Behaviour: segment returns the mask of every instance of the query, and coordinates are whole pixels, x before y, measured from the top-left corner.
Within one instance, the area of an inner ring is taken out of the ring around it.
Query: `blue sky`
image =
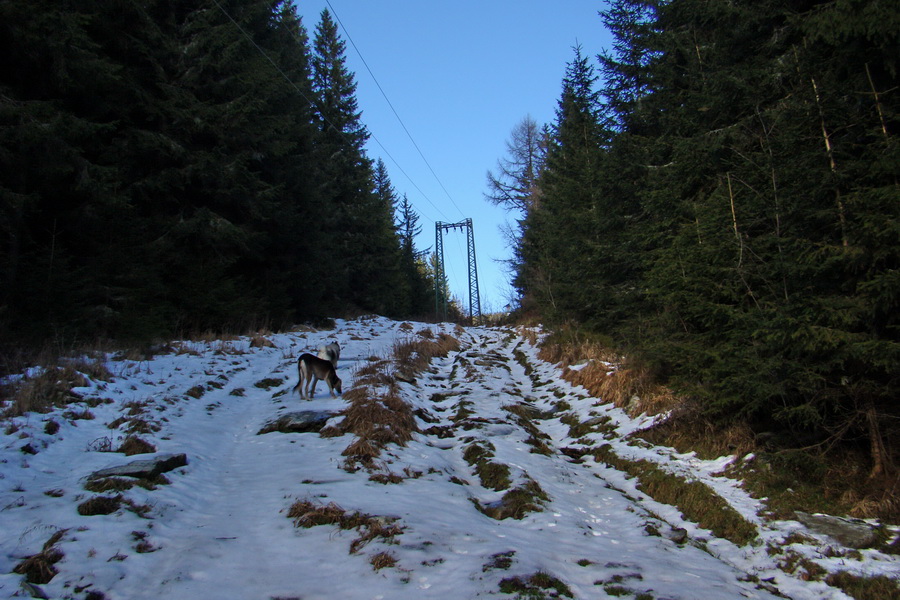
[[[507,273],[501,262],[511,254],[498,228],[510,215],[485,201],[486,175],[506,153],[505,145],[514,126],[528,114],[540,124],[552,122],[567,62],[573,60],[575,44],[581,44],[584,55],[595,56],[612,42],[598,15],[605,3],[595,0],[295,0],[311,38],[323,7],[330,10],[339,22],[340,35],[345,42],[348,68],[355,73],[361,118],[373,137],[366,148],[372,159],[383,158],[398,194],[406,194],[419,214],[422,233],[417,240],[418,249],[435,248],[435,221],[455,223],[472,217],[482,311],[499,310],[512,296]],[[468,288],[465,233],[444,233],[444,254],[451,290],[468,308]]]

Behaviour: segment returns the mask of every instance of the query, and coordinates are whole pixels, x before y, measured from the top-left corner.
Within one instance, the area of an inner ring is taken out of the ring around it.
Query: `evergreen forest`
[[[526,117],[513,131],[506,157],[488,179],[488,199],[514,212],[512,269],[521,312],[557,329],[570,325],[637,361],[657,380],[677,390],[714,424],[747,423],[757,434],[775,435],[780,447],[826,452],[852,449],[867,456],[869,479],[896,497],[900,436],[900,7],[885,0],[608,0],[596,24],[612,32],[614,43],[594,57],[577,45],[565,73],[553,123],[541,125]],[[325,10],[311,35],[288,0],[5,0],[0,3],[0,290],[1,346],[99,339],[144,341],[191,332],[273,327],[360,311],[396,317],[423,316],[434,306],[432,269],[412,241],[420,229],[414,207],[395,191],[384,163],[366,156],[367,135],[335,22]]]
[[[433,305],[433,281],[421,252],[415,250],[418,216],[405,198],[398,197],[383,163],[367,157],[364,148],[368,135],[357,106],[354,76],[345,65],[345,45],[330,14],[324,10],[311,37],[292,3],[284,0],[152,0],[145,2],[84,0],[10,0],[0,3],[0,251],[0,337],[8,343],[59,343],[99,339],[146,341],[183,333],[269,327],[363,311],[398,317],[425,315]]]
[[[801,0],[712,2],[693,0],[610,0],[600,15],[615,42],[596,57],[577,47],[565,73],[554,122],[542,128],[527,117],[514,130],[498,172],[490,173],[488,198],[516,215],[514,272],[523,310],[554,326],[573,325],[639,362],[656,380],[674,387],[711,423],[748,423],[756,434],[775,436],[778,448],[828,453],[854,451],[867,457],[869,482],[882,482],[896,506],[900,422],[900,6],[877,0]]]

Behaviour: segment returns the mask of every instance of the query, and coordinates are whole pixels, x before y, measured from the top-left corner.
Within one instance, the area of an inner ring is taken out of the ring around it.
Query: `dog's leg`
[[[299,393],[302,399],[302,385],[303,381],[302,374],[302,370],[300,365],[298,362],[298,382],[296,386],[292,389],[292,393],[295,392]]]
[[[298,362],[297,366],[298,374],[298,381],[297,386],[293,389],[299,392],[301,400],[303,397],[303,392],[304,394],[303,387],[304,380],[303,373],[304,373],[302,363]]]
[[[300,363],[301,378],[300,385],[302,386],[301,397],[303,399],[309,399],[308,393],[309,381],[310,377],[309,366],[304,362]]]
[[[316,384],[317,384],[319,379],[314,372],[312,374],[311,372],[311,377],[312,397],[314,397]]]

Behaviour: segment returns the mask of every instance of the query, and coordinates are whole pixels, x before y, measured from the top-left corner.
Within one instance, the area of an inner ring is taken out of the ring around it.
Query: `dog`
[[[318,351],[318,357],[322,359],[330,361],[336,370],[340,354],[340,347],[337,342],[331,342],[330,344],[322,346],[321,345]]]
[[[332,397],[339,397],[342,393],[342,383],[336,372],[335,366],[331,361],[320,358],[309,353],[303,353],[298,360],[298,368],[299,382],[292,390],[300,393],[301,398],[311,399],[315,392],[315,387],[319,380],[324,380],[328,386]]]

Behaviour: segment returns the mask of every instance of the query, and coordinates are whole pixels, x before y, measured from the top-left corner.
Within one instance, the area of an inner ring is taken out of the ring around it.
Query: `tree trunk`
[[[836,177],[837,168],[830,136],[826,124],[824,110],[822,106],[818,87],[815,78],[811,78],[816,104],[820,119],[820,124],[832,175]],[[849,245],[846,230],[846,218],[844,206],[839,187],[835,181],[835,198],[838,214],[840,224],[842,243],[845,247]]]
[[[865,415],[869,438],[872,463],[872,469],[869,476],[870,479],[875,479],[894,474],[895,469],[892,459],[886,448],[878,420],[878,415],[874,403],[870,400],[866,403],[865,410]]]

